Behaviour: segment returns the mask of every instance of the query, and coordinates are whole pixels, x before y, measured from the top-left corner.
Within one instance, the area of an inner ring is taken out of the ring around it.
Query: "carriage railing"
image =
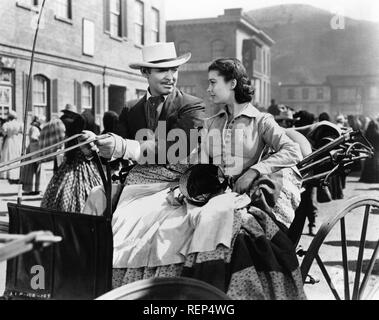
[[[374,153],[373,147],[360,130],[356,131],[351,130],[344,133],[339,137],[331,141],[304,158],[297,166],[303,177],[303,185],[326,186],[329,182],[331,177],[340,174],[347,174],[353,165],[362,160],[372,157]]]

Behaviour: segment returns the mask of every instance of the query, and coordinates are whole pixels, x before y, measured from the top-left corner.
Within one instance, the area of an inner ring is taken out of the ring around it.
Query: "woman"
[[[292,181],[298,179],[290,170],[301,158],[299,147],[289,139],[271,115],[261,113],[251,105],[253,90],[242,64],[237,59],[222,59],[214,62],[209,69],[209,91],[214,103],[223,105],[221,112],[205,121],[200,150],[192,154],[190,162],[212,162],[220,167],[233,183],[233,189],[214,197],[203,206],[197,206],[188,201],[182,204],[170,187],[177,185],[174,180],[161,176],[159,183],[152,179],[150,185],[139,179],[141,171],[131,171],[113,217],[112,225],[114,235],[113,286],[117,287],[138,280],[153,277],[193,277],[207,282],[226,292],[232,299],[305,299],[293,245],[276,224],[272,211],[279,196],[278,186],[283,186],[284,176]],[[87,203],[85,212],[92,214],[101,214],[104,208],[98,205],[102,190],[95,190]],[[262,153],[268,146],[275,152],[267,154],[260,162]],[[261,208],[246,206],[252,201],[246,194],[250,195]],[[279,179],[275,182],[270,174],[276,175]],[[289,171],[283,172],[286,167]]]
[[[37,162],[38,163],[33,163],[26,166],[21,169],[21,181],[20,181],[23,185],[23,190],[25,194],[35,195],[40,193],[41,163]],[[33,116],[30,129],[29,130],[29,144],[27,148],[26,153],[32,153],[39,150],[39,141],[40,137],[42,120],[37,116]]]
[[[15,111],[11,110],[8,115],[8,120],[2,127],[2,132],[5,138],[5,139],[1,153],[1,161],[6,162],[12,160],[21,156],[22,148],[22,140],[23,124],[17,120],[17,114]],[[0,179],[8,179],[10,183],[18,183],[20,176],[20,169],[19,168],[0,173]]]
[[[92,188],[101,184],[101,178],[95,165],[89,160],[88,160],[80,149],[75,149],[65,153],[65,157],[62,163],[54,174],[47,187],[41,203],[41,207],[59,211],[82,213],[88,196]],[[73,106],[67,105],[65,110],[61,111],[65,114],[60,118],[66,127],[66,138],[71,137],[82,132],[82,131],[92,127],[94,123],[88,123],[86,128],[84,118],[73,110]],[[65,147],[68,148],[78,143],[76,139],[67,143]]]
[[[117,131],[117,127],[119,119],[119,117],[117,113],[113,111],[108,111],[104,113],[103,118],[103,125],[104,129],[102,132],[102,134],[111,133],[116,133]]]
[[[53,145],[57,144],[65,139],[65,135],[66,129],[64,124],[61,119],[55,116],[43,126],[41,132],[39,141],[39,145],[40,149],[44,149]],[[55,174],[63,161],[64,155],[59,155],[52,158],[48,158],[44,160],[44,162],[53,161],[53,173]],[[62,149],[62,147],[56,147],[45,152],[41,153],[41,156],[45,156],[51,153],[54,153]]]
[[[365,133],[366,138],[372,145],[374,149],[374,156],[365,160],[364,163],[362,173],[359,181],[366,183],[379,183],[379,119],[372,119],[369,124]]]

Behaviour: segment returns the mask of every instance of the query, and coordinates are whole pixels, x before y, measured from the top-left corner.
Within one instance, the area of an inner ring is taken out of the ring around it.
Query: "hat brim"
[[[71,110],[63,109],[60,111],[63,113],[67,113],[78,114],[80,113]]]
[[[184,64],[189,61],[191,57],[191,53],[188,53],[176,58],[169,61],[157,62],[158,63],[150,62],[138,62],[129,64],[129,67],[133,69],[139,69],[144,67],[147,68],[170,68],[177,67]]]

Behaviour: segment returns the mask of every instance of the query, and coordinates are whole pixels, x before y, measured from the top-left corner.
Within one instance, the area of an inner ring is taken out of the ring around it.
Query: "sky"
[[[246,11],[275,5],[296,3],[312,5],[312,6],[327,10],[331,12],[353,18],[379,22],[379,0],[291,0],[207,0],[165,0],[166,20],[191,19],[196,18],[215,17],[223,13],[225,8],[242,8]]]

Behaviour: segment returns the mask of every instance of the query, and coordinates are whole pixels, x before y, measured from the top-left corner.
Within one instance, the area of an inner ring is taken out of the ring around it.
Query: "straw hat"
[[[131,63],[129,66],[133,69],[139,69],[143,67],[152,68],[168,68],[177,67],[186,63],[191,57],[191,53],[187,53],[181,56],[177,57],[175,46],[173,42],[165,43],[159,42],[152,45],[146,46],[142,48],[142,59],[143,61]]]
[[[64,113],[67,112],[78,113],[77,108],[75,105],[70,104],[66,104],[65,108],[60,111]]]

